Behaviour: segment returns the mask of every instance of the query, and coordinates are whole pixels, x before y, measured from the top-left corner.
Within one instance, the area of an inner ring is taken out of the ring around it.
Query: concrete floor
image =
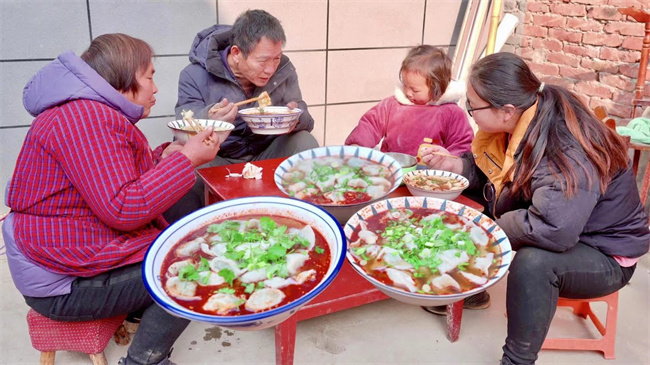
[[[502,280],[489,290],[492,297],[492,306],[485,310],[464,312],[460,338],[455,344],[446,339],[446,318],[428,314],[419,308],[389,299],[298,323],[295,356],[295,364],[497,364],[501,356],[501,348],[506,334],[505,301],[506,280]],[[605,360],[600,352],[580,351],[541,351],[538,364],[650,364],[650,256],[646,255],[640,262],[630,284],[620,292],[615,360]],[[192,323],[176,343],[172,358],[177,364],[213,364],[220,363],[243,364],[273,364],[275,357],[273,328],[252,332],[234,331],[200,323]],[[28,308],[11,280],[5,255],[0,257],[0,308],[2,312],[0,328],[0,364],[38,364],[39,353],[31,347],[25,318]],[[558,337],[576,335],[597,337],[597,331],[591,324],[575,316],[567,309],[559,308],[551,328],[551,335]],[[90,364],[90,359],[85,354],[58,352],[57,364]],[[125,355],[127,347],[117,345],[111,341],[105,351],[109,364],[116,364],[120,357]],[[602,302],[595,306],[602,319],[605,307]]]

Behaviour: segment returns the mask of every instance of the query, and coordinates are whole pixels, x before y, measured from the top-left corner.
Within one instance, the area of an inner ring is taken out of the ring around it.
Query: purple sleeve
[[[380,103],[373,107],[363,115],[358,124],[350,134],[345,141],[345,145],[350,145],[354,144],[371,148],[375,147],[386,134],[386,130],[388,122],[390,109],[388,103],[388,99],[383,99]]]

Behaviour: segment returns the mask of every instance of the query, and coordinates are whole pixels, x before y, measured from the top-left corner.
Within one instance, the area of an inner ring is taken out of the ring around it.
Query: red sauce
[[[302,266],[300,272],[312,269],[316,270],[316,280],[306,280],[302,285],[293,284],[280,289],[286,296],[283,301],[274,307],[265,309],[265,311],[287,304],[294,301],[310,291],[320,283],[328,270],[331,260],[331,252],[327,243],[321,233],[314,229],[315,239],[315,246],[309,253],[309,257]],[[182,244],[206,234],[209,225],[235,219],[231,218],[213,222],[198,229],[189,234],[172,248],[164,259],[161,269],[161,277],[163,288],[165,288],[169,266],[176,262],[192,259],[196,262],[200,262],[202,256],[211,261],[212,257],[199,250],[190,256],[178,257],[175,250]],[[179,299],[170,295],[173,300],[182,306],[195,312],[212,315],[217,315],[213,312],[204,311],[203,306],[210,297],[221,288],[227,288],[231,287],[228,283],[216,286],[198,286],[195,295],[202,299],[188,301]],[[290,218],[265,215],[274,220],[278,227],[284,225],[290,228],[303,228],[306,224]],[[249,297],[251,295],[244,292],[245,286],[236,279],[232,288],[236,291],[232,295]],[[241,304],[238,311],[234,310],[229,312],[225,316],[235,316],[255,313],[245,309],[245,304]],[[262,217],[262,215],[237,216],[236,220],[243,221]],[[317,246],[323,249],[323,253],[316,253]]]
[[[344,201],[337,203],[343,205],[351,205],[371,201],[371,196],[364,192],[344,192]],[[313,204],[333,204],[333,201],[326,197],[321,193],[316,193],[318,194],[313,194],[302,199]]]

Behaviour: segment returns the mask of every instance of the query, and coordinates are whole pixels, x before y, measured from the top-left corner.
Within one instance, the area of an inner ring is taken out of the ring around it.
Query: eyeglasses
[[[478,110],[489,109],[494,107],[490,105],[488,106],[480,107],[476,108],[472,108],[468,99],[467,98],[465,105],[466,103],[466,109],[471,118],[472,116],[473,118],[473,112]]]

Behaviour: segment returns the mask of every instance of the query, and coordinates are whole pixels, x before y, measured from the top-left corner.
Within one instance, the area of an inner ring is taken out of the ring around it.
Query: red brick
[[[535,14],[533,17],[533,24],[537,26],[558,27],[564,27],[566,24],[566,18],[562,16],[558,15],[539,15]]]
[[[558,66],[553,64],[543,63],[528,62],[528,64],[531,70],[537,75],[558,75]]]
[[[637,38],[627,37],[622,43],[622,48],[625,49],[641,51],[642,47],[642,38]]]
[[[526,6],[528,12],[535,12],[548,13],[549,11],[549,6],[546,4],[534,2],[528,2]]]
[[[567,54],[560,52],[551,52],[547,54],[547,61],[552,63],[574,67],[578,67],[580,64],[580,58],[574,55]]]
[[[604,27],[605,32],[610,33],[617,33],[626,36],[633,36],[644,37],[644,24],[636,22],[608,22]]]
[[[595,81],[581,81],[576,84],[575,92],[582,94],[590,96],[595,96],[603,98],[612,98],[612,91],[610,87],[601,84]]]
[[[562,50],[562,43],[559,41],[551,39],[533,39],[531,42],[531,47],[534,49],[543,49],[549,51],[553,51],[557,52]]]
[[[573,90],[575,86],[575,82],[572,80],[568,79],[564,77],[552,76],[544,76],[539,79],[547,84],[550,84],[564,87],[568,89],[569,90]]]
[[[618,103],[627,105],[631,105],[632,100],[634,95],[630,92],[619,90],[615,90],[613,94],[613,96],[612,100],[614,100]]]
[[[546,37],[548,33],[548,28],[537,26],[526,25],[523,29],[523,35],[542,38]]]
[[[580,43],[582,40],[582,32],[575,32],[567,31],[563,29],[549,29],[549,37],[557,40],[571,42],[576,43]]]
[[[559,65],[559,74],[560,76],[574,80],[591,81],[595,81],[597,78],[596,71],[582,68],[577,68],[561,65]]]
[[[601,32],[603,29],[604,25],[598,21],[590,19],[573,18],[569,18],[567,21],[567,30],[573,30],[586,31]]]
[[[584,58],[581,62],[581,67],[591,70],[598,71],[605,71],[614,74],[618,72],[618,67],[617,63],[611,61],[601,60],[596,60],[598,59],[593,60]]]
[[[621,45],[623,41],[623,37],[619,35],[615,34],[611,34],[597,33],[587,32],[589,33],[584,33],[582,40],[583,43],[588,44],[600,46],[604,45],[611,47],[617,47]]]
[[[608,0],[607,2],[609,5],[621,8],[628,7],[646,8],[647,10],[648,4],[647,0]],[[601,4],[603,1],[601,0]]]
[[[550,5],[551,13],[567,16],[584,16],[587,14],[585,5],[571,4],[563,4],[555,3]]]
[[[573,54],[579,56],[595,58],[599,56],[599,48],[590,46],[583,46],[577,45],[565,44],[563,47],[563,51],[566,53]]]
[[[599,4],[597,5],[603,4],[604,0],[572,0],[569,2],[576,3],[593,5]]]
[[[595,6],[588,10],[587,16],[590,18],[606,20],[619,20],[623,19],[623,15],[619,13],[617,7],[609,6]]]
[[[600,53],[600,58],[604,60],[619,61],[621,62],[632,63],[638,62],[640,59],[640,52],[634,51],[624,51],[606,47],[602,47]]]
[[[607,74],[601,74],[599,79],[603,84],[614,87],[621,90],[626,91],[630,91],[634,90],[635,83],[629,78],[623,76]]]
[[[534,51],[530,48],[524,48],[522,47],[519,55],[525,60],[529,61],[532,60],[533,55]]]
[[[620,65],[619,69],[619,73],[625,76],[636,79],[638,76],[639,68],[639,64],[623,64],[625,65]],[[648,77],[650,78],[650,72],[647,72]]]
[[[526,37],[522,37],[521,47],[524,48],[530,48],[531,40],[534,38]]]

